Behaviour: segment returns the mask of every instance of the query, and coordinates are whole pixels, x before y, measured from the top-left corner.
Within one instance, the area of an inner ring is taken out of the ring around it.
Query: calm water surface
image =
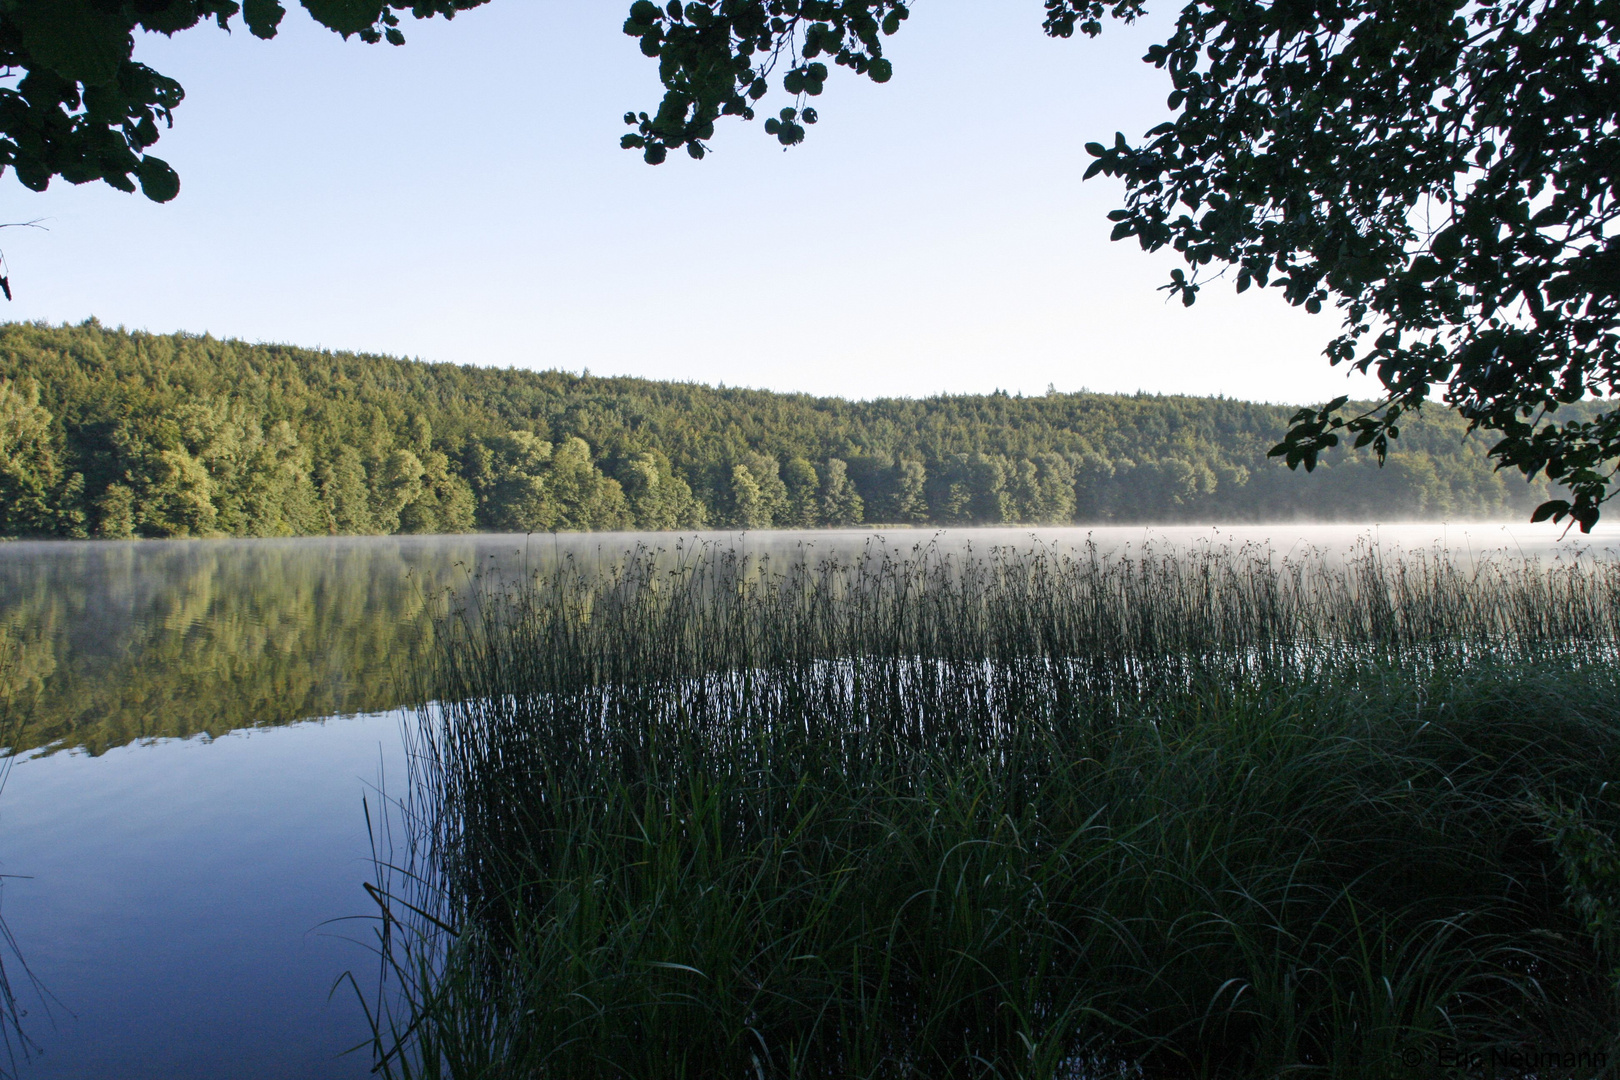
[[[370,1055],[342,1053],[366,1038],[352,989],[333,984],[348,969],[366,986],[376,971],[365,944],[370,905],[360,885],[370,877],[370,847],[361,803],[388,780],[403,781],[398,713],[412,667],[432,648],[429,611],[464,594],[475,572],[515,580],[566,557],[588,566],[610,562],[639,543],[672,551],[710,542],[794,558],[857,552],[875,540],[866,532],[675,536],[474,537],[338,540],[0,544],[0,692],[10,744],[20,751],[0,800],[0,867],[4,916],[31,970],[56,999],[43,1002],[23,984],[24,1028],[40,1051],[16,1062],[19,1076],[44,1078],[343,1078],[369,1075]],[[1104,549],[1256,543],[1283,554],[1346,552],[1359,542],[1405,551],[1445,547],[1459,557],[1613,558],[1620,554],[1620,527],[1560,540],[1558,529],[1472,524],[1330,527],[899,531],[883,534],[888,547],[1078,546],[1090,538]],[[24,983],[7,953],[13,986]]]

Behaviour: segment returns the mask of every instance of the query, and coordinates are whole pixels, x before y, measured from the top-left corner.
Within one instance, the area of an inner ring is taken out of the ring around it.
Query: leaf
[[[131,55],[133,44],[129,24],[86,0],[20,0],[9,16],[22,35],[23,42],[36,65],[46,67],[64,78],[94,87],[115,83],[121,66]]]
[[[1544,285],[1544,291],[1549,301],[1555,303],[1559,303],[1573,298],[1582,291],[1582,283],[1573,273],[1566,273],[1553,278]]]
[[[383,0],[301,0],[303,6],[316,20],[346,38],[352,34],[362,34],[373,29],[383,14]]]
[[[1445,229],[1436,236],[1432,244],[1432,250],[1435,256],[1448,260],[1456,258],[1461,252],[1464,235],[1464,230],[1461,224],[1455,224]]]
[[[195,2],[168,0],[157,5],[155,11],[151,2],[133,5],[135,9],[134,26],[154,32],[170,35],[197,25],[204,14]],[[217,5],[213,14],[225,29],[230,16],[236,14],[237,6],[232,0]]]
[[[143,194],[152,201],[161,203],[169,201],[176,197],[180,188],[180,180],[174,169],[161,159],[150,156],[142,157],[136,172]]]
[[[1531,519],[1532,523],[1539,523],[1550,518],[1556,521],[1561,520],[1570,511],[1570,504],[1563,500],[1551,500],[1538,506],[1533,513]]]
[[[267,40],[275,37],[280,23],[285,15],[285,7],[277,0],[245,0],[243,7],[243,17],[251,33],[256,37]]]

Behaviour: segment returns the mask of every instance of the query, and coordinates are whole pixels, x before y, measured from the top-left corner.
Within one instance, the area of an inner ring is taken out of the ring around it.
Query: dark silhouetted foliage
[[[1336,402],[1296,414],[1275,454],[1308,471],[1345,434],[1383,458],[1406,421],[1437,392],[1468,424],[1501,437],[1489,451],[1502,465],[1563,482],[1572,495],[1542,503],[1536,517],[1572,518],[1588,531],[1616,489],[1620,411],[1568,407],[1620,393],[1620,257],[1616,165],[1620,160],[1620,39],[1614,3],[1591,0],[1308,0],[1296,4],[1194,0],[1181,8],[1170,37],[1143,58],[1170,75],[1169,118],[1134,144],[1122,134],[1086,146],[1096,160],[1086,172],[1122,178],[1127,205],[1110,213],[1114,240],[1135,237],[1146,251],[1172,246],[1185,260],[1165,288],[1190,305],[1207,278],[1231,272],[1237,291],[1268,284],[1313,313],[1333,303],[1343,312],[1341,335],[1325,349],[1330,361],[1376,372],[1386,391],[1377,403]],[[881,44],[910,14],[900,0],[711,0],[663,6],[637,0],[623,28],[658,65],[665,96],[655,115],[629,113],[623,144],[656,165],[678,146],[701,159],[720,115],[754,118],[775,76],[793,101],[763,123],[785,147],[803,141],[832,64],[885,83],[893,71]],[[1107,17],[1131,21],[1146,13],[1146,0],[1045,0],[1045,31],[1055,37],[1099,34]]]

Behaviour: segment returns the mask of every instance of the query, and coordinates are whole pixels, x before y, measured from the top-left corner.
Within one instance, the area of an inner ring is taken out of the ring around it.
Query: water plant
[[[0,1066],[0,1080],[9,1080],[21,1074],[18,1065],[19,1056],[26,1066],[42,1049],[25,1028],[23,1021],[29,1011],[23,998],[13,986],[12,975],[21,972],[19,987],[25,984],[42,1006],[45,1018],[52,1021],[51,1007],[60,1003],[28,966],[18,942],[4,917],[0,914],[0,1051],[5,1057]],[[18,662],[16,652],[0,641],[0,795],[3,792],[16,756],[17,737],[23,725],[9,689],[13,682],[10,677]],[[4,884],[4,878],[14,875],[0,874],[0,889]],[[11,968],[7,969],[6,958],[11,957]]]
[[[849,560],[755,557],[717,548],[637,553],[606,569],[563,564],[511,587],[489,581],[473,603],[447,615],[410,724],[411,792],[395,807],[400,841],[379,868],[384,985],[368,999],[379,1071],[397,1077],[1152,1077],[1437,1075],[1445,1055],[1550,1046],[1615,1060],[1617,997],[1607,910],[1620,758],[1620,565],[1459,562],[1437,555],[1278,558],[1258,548],[1106,554],[1094,548],[969,551],[874,546]]]

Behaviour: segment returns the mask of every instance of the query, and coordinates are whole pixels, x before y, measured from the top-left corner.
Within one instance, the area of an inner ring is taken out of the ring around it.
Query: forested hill
[[[1461,422],[1442,410],[1404,430],[1384,469],[1363,456],[1340,455],[1307,476],[1266,459],[1292,410],[1225,399],[1085,394],[954,396],[860,402],[690,384],[424,363],[382,357],[109,330],[92,321],[78,326],[0,325],[0,536],[96,537],[689,528],[896,524],[1231,522],[1300,518],[1355,521],[1527,515],[1549,490],[1491,470],[1481,439],[1464,439]]]

